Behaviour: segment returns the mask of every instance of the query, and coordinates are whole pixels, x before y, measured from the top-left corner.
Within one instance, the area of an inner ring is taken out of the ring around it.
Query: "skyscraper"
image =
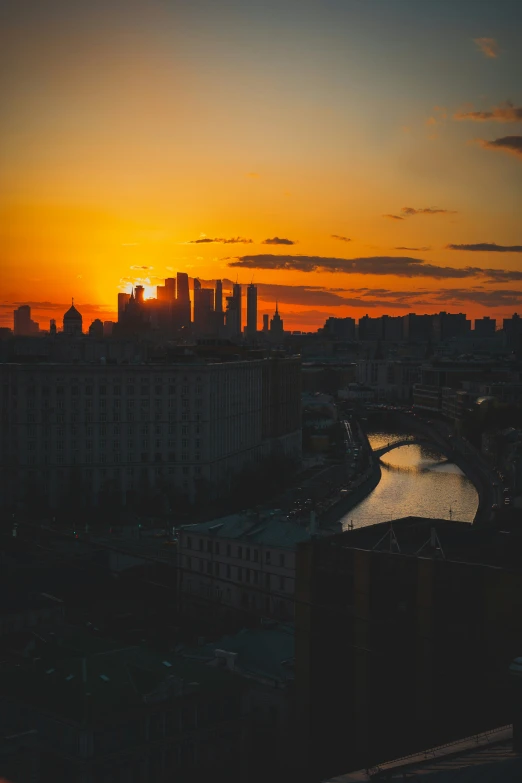
[[[39,324],[31,319],[31,309],[29,305],[23,305],[14,310],[14,334],[16,335],[27,336],[39,333]]]
[[[189,328],[191,323],[191,305],[189,291],[189,285],[188,274],[177,272],[177,287],[176,310],[176,317],[175,319],[177,328]]]
[[[227,332],[230,337],[240,337],[242,332],[241,329],[241,286],[238,284],[234,284],[232,295],[226,298],[227,303],[227,307],[225,315],[225,323]]]
[[[214,308],[214,290],[202,288],[199,280],[195,279],[194,282],[194,331],[199,334],[211,334],[214,330],[213,314]]]
[[[257,287],[252,282],[247,289],[247,336],[255,336],[257,329]]]
[[[215,312],[219,313],[223,313],[223,303],[222,284],[222,280],[216,280],[215,295]]]
[[[131,295],[126,293],[118,293],[118,322],[122,321],[123,316],[126,308],[129,302]]]
[[[269,314],[265,313],[264,315],[263,313],[263,332],[268,333],[269,331]]]

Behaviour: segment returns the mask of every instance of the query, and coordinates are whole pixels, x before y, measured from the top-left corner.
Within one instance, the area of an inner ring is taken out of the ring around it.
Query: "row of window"
[[[274,579],[276,581],[279,591],[285,591],[289,581],[283,576],[262,572],[256,569],[250,569],[240,566],[234,566],[216,561],[207,560],[186,556],[185,565],[187,570],[198,570],[203,573],[216,577],[256,585],[261,585],[270,590],[274,585]]]
[[[259,549],[241,545],[236,545],[233,552],[233,544],[207,539],[206,549],[207,553],[212,553],[217,555],[222,554],[227,556],[254,562],[259,562]],[[193,541],[192,537],[187,535],[185,538],[185,546],[187,550],[197,549],[193,546]],[[272,564],[272,552],[269,550],[265,550],[265,564]],[[285,567],[286,559],[285,553],[279,552],[279,567]],[[197,548],[200,552],[205,550],[204,538],[199,538]]]
[[[116,396],[120,396],[125,393],[129,396],[133,396],[138,393],[144,396],[150,396],[151,394],[162,395],[167,392],[167,388],[160,385],[156,385],[152,388],[148,385],[143,385],[139,387],[132,385],[123,386],[119,385],[109,386],[102,384],[95,386],[91,384],[84,385],[75,385],[68,387],[61,385],[54,387],[55,394],[59,396],[64,395],[69,391],[72,396],[80,396],[82,392],[87,396],[91,396],[97,392],[101,396],[106,396],[108,392]],[[194,393],[199,394],[203,394],[203,386],[199,382],[192,390],[187,383],[178,388],[175,384],[168,385],[168,395],[174,395],[178,393],[185,395]],[[53,388],[47,386],[39,387],[35,385],[30,385],[25,388],[26,396],[35,396],[39,393],[44,397],[52,395]],[[12,394],[16,395],[18,391],[17,386],[13,384],[10,389]],[[9,391],[9,386],[3,386],[3,392],[6,397]]]

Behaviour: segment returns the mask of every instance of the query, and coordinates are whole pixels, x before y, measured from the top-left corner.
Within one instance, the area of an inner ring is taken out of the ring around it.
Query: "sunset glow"
[[[259,284],[259,312],[271,312],[277,298],[288,329],[316,329],[329,316],[448,311],[501,318],[522,307],[522,179],[521,6],[517,3],[437,3],[343,1],[193,2],[22,0],[2,12],[0,88],[2,286],[0,324],[12,325],[12,308],[28,302],[45,329],[50,317],[60,317],[73,295],[88,325],[93,318],[115,318],[117,294],[142,281],[146,297],[155,296],[155,286],[178,271],[206,280],[222,279]],[[414,259],[402,269],[390,262],[394,259]]]

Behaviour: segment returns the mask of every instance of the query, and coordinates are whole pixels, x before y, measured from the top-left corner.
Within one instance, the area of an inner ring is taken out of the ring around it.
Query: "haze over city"
[[[486,314],[500,321],[522,306],[521,176],[522,172],[521,5],[517,2],[412,3],[408,0],[327,2],[182,2],[21,0],[3,7],[0,82],[2,286],[0,325],[11,325],[13,308],[28,303],[37,322],[61,316],[74,296],[86,322],[115,319],[117,294],[143,284],[146,297],[178,270],[206,282],[222,278],[227,292],[235,281],[258,285],[259,311],[272,314],[277,299],[288,329],[316,330],[329,317],[460,311],[473,318]]]

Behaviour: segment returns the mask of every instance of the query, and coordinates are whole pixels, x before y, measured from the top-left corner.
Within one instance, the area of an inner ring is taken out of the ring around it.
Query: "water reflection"
[[[478,506],[478,495],[472,483],[457,466],[449,462],[441,455],[427,448],[413,444],[400,447],[384,455],[381,461],[382,476],[380,482],[369,496],[344,517],[342,522],[345,529],[352,522],[355,527],[410,515],[437,518],[451,519],[472,522]],[[376,432],[368,436],[373,448],[378,448],[403,439],[404,435],[391,432]]]

